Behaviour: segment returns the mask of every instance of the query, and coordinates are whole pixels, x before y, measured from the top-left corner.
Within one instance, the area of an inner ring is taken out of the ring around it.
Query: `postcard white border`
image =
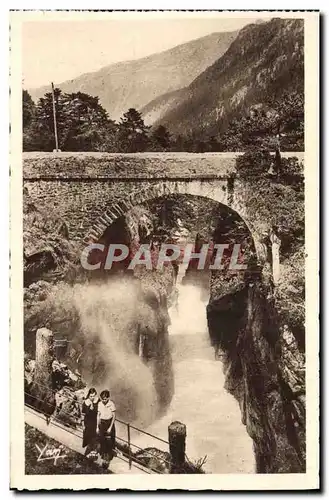
[[[305,122],[306,248],[306,331],[307,459],[307,472],[303,474],[244,475],[236,474],[190,475],[76,475],[36,476],[24,475],[24,416],[23,393],[23,324],[22,221],[21,86],[21,24],[28,21],[80,20],[128,17],[133,18],[141,14],[150,18],[163,17],[171,18],[179,16],[190,17],[255,17],[255,11],[245,12],[142,12],[111,13],[82,11],[78,12],[60,12],[59,11],[11,12],[11,75],[10,79],[11,95],[10,107],[11,133],[10,147],[11,183],[10,189],[11,201],[10,239],[11,245],[11,342],[10,354],[11,362],[11,488],[32,490],[62,488],[81,490],[91,488],[144,490],[171,489],[198,490],[274,490],[290,489],[294,490],[313,489],[319,487],[319,359],[319,325],[318,321],[319,303],[318,291],[319,245],[319,118],[318,92],[319,78],[319,14],[315,12],[258,12],[260,18],[303,18],[305,22]]]

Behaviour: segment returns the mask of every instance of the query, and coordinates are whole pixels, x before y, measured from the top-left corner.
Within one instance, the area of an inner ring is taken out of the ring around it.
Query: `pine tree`
[[[59,148],[64,151],[115,151],[117,126],[113,121],[109,119],[106,111],[99,103],[98,97],[94,97],[80,92],[68,94],[62,94],[61,89],[55,88],[54,91]],[[40,98],[36,107],[30,130],[30,138],[33,144],[33,148],[30,144],[24,144],[24,150],[39,150],[52,151],[55,146],[52,93],[46,93],[44,97]]]
[[[216,137],[215,136],[211,136],[209,141],[208,143],[208,147],[210,152],[217,152],[221,151],[221,146]]]
[[[27,90],[23,90],[22,95],[22,114],[23,136],[23,151],[31,151],[39,149],[35,141],[35,135],[33,126],[35,118],[36,108],[35,104]]]
[[[35,116],[34,130],[35,138],[40,150],[51,151],[55,148],[55,139],[54,128],[53,111],[52,92],[45,94],[43,98],[40,98],[37,104]],[[58,134],[59,148],[63,150],[63,145],[65,138],[65,104],[61,90],[58,88],[54,88],[54,94],[56,111],[57,129]]]
[[[162,125],[159,125],[154,131],[151,138],[153,143],[154,149],[162,151],[160,150],[167,150],[170,146],[170,135],[166,127]]]
[[[23,130],[30,126],[32,121],[35,114],[35,104],[30,95],[28,91],[24,90],[23,89],[22,96],[22,100],[23,122]]]
[[[146,126],[140,113],[135,108],[130,108],[122,117],[119,124],[118,139],[118,146],[120,151],[127,152],[141,152],[146,150],[149,143],[148,134],[149,127]]]
[[[78,93],[64,94],[65,110],[65,123],[63,132],[65,137],[63,146],[64,150],[75,151],[112,150],[113,146],[110,146],[111,140],[114,145],[116,129],[115,123],[109,119],[106,110],[100,105],[98,97],[91,96],[85,93],[77,92]]]

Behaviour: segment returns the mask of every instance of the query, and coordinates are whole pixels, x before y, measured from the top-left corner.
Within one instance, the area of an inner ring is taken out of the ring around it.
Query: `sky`
[[[227,18],[209,17],[211,18],[150,19],[100,20],[60,21],[48,20],[42,21],[24,22],[22,30],[22,74],[24,88],[33,88],[48,84],[52,81],[57,84],[88,72],[95,71],[107,65],[117,62],[141,58],[168,49],[185,42],[216,32],[237,30],[249,23],[254,22],[254,18],[239,18],[235,17]]]

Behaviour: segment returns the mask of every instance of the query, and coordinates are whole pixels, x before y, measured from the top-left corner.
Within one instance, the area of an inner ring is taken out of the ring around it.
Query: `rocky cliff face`
[[[67,222],[60,218],[54,209],[43,206],[36,206],[29,193],[25,187],[23,199],[23,220],[24,232],[23,236],[24,248],[23,259],[24,257],[24,285],[28,286],[41,279],[53,280],[60,279],[71,271],[77,263],[79,258],[78,247],[70,238]]]
[[[209,333],[218,355],[223,359],[226,373],[226,389],[233,394],[240,404],[242,420],[254,442],[257,473],[290,473],[305,472],[305,404],[304,355],[299,350],[293,335],[286,327],[282,328],[277,321],[273,296],[270,289],[260,280],[234,291],[230,294],[212,296],[207,309]]]
[[[103,272],[85,275],[81,266],[77,265],[76,273],[80,281],[71,284],[65,283],[65,276],[60,276],[58,282],[53,284],[36,280],[43,275],[39,262],[37,275],[31,275],[33,283],[24,290],[25,320],[25,350],[34,358],[35,350],[35,334],[38,328],[45,327],[54,332],[55,342],[59,339],[68,341],[66,352],[61,352],[61,357],[73,370],[78,369],[87,383],[100,389],[109,385],[117,402],[122,418],[147,424],[169,404],[173,393],[173,377],[168,335],[169,318],[167,308],[167,298],[173,288],[174,276],[172,270],[167,267],[161,272],[146,273],[137,268],[133,274],[128,275],[119,269],[107,275]],[[129,245],[141,243],[149,234],[152,228],[152,220],[149,213],[141,208],[135,208],[114,227],[110,228],[107,236],[112,237],[114,242],[123,242]]]

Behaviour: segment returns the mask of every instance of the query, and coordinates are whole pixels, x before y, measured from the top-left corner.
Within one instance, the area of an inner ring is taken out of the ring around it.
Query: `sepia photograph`
[[[124,11],[120,12],[24,11],[11,13],[11,488],[25,490],[68,488],[78,490],[93,488],[142,490],[167,489],[199,490],[314,489],[319,488],[318,439],[318,173],[318,12]]]

